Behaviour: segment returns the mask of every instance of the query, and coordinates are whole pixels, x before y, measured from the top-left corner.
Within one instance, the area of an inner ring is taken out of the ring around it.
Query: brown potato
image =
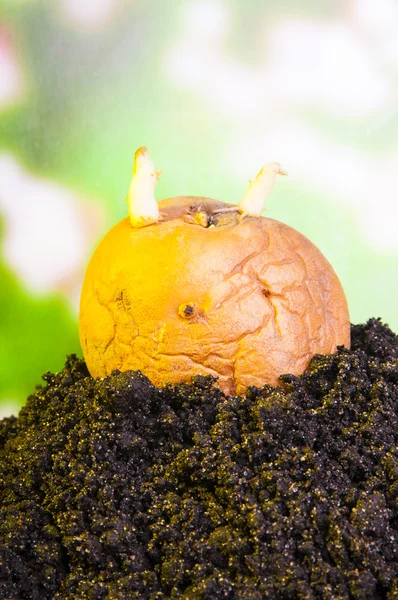
[[[278,377],[284,373],[301,374],[315,353],[333,353],[338,345],[350,346],[350,326],[347,302],[340,282],[328,261],[308,239],[290,227],[273,219],[253,216],[239,217],[236,207],[206,198],[178,197],[159,202],[161,220],[147,227],[133,228],[127,218],[110,230],[99,245],[89,265],[82,292],[79,322],[81,344],[90,373],[95,377],[109,375],[113,369],[140,370],[156,385],[186,381],[198,374],[217,376],[219,387],[227,394],[242,393],[248,385],[278,384]],[[216,212],[229,207],[231,212]]]

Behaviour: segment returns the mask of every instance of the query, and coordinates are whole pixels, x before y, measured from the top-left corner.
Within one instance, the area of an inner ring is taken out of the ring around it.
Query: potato
[[[297,374],[303,373],[314,353],[333,353],[338,345],[350,346],[350,323],[346,299],[339,280],[328,261],[308,239],[287,225],[272,219],[258,216],[247,193],[239,206],[199,197],[179,197],[163,200],[145,212],[143,206],[149,206],[157,176],[144,148],[136,152],[135,173],[129,195],[130,215],[109,231],[100,243],[89,264],[82,291],[79,321],[80,337],[85,359],[92,377],[103,377],[115,370],[139,370],[158,386],[185,381],[198,374],[216,376],[221,389],[227,394],[241,394],[249,386],[276,385],[281,373]],[[265,188],[280,170],[278,163],[272,163],[271,173],[263,169],[247,191],[252,195],[265,177]],[[131,199],[134,194],[139,196],[133,211]],[[146,167],[140,171],[139,160]]]

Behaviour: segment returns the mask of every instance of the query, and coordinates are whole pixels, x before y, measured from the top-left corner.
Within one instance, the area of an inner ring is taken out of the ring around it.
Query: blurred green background
[[[146,145],[157,168],[164,170],[157,187],[158,198],[181,194],[204,195],[237,203],[251,178],[265,162],[279,160],[290,176],[279,180],[268,202],[267,215],[286,222],[308,236],[331,261],[346,290],[353,322],[359,323],[375,315],[398,331],[398,77],[398,3],[394,0],[313,0],[272,2],[261,0],[47,0],[2,0],[0,13],[0,408],[3,415],[16,412],[46,370],[60,370],[67,353],[81,354],[76,328],[79,292],[87,260],[104,232],[126,215],[126,197],[135,148]]]

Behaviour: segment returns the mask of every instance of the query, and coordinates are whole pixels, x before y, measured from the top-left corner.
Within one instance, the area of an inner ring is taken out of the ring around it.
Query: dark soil
[[[307,372],[301,377],[283,376],[284,388],[251,388],[246,397],[224,397],[211,377],[197,377],[192,383],[157,389],[142,374],[116,372],[105,380],[92,380],[83,361],[70,356],[62,373],[44,375],[46,385],[36,391],[18,417],[0,421],[0,599],[86,599],[209,599],[285,600],[398,599],[398,337],[374,318],[366,324],[352,327],[352,351],[342,349],[334,356],[315,356]]]

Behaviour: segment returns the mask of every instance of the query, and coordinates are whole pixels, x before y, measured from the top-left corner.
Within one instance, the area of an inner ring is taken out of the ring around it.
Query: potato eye
[[[178,311],[179,315],[185,319],[189,319],[193,317],[197,312],[197,308],[195,303],[185,303],[181,305],[180,304]]]

